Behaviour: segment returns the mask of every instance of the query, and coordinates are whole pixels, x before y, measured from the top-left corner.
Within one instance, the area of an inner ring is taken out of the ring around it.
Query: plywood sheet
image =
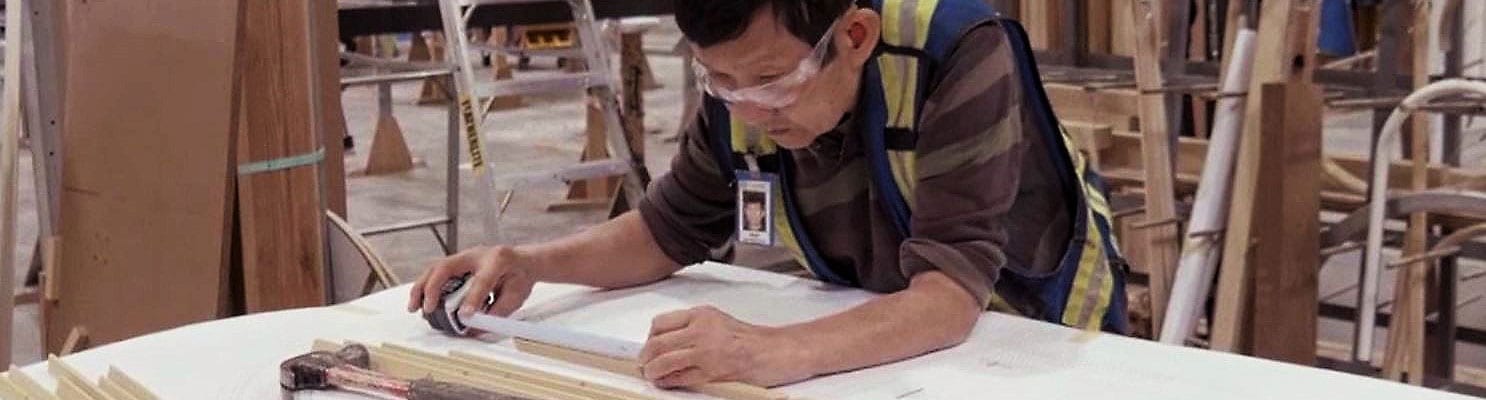
[[[60,197],[60,263],[53,279],[60,298],[45,308],[46,348],[56,352],[72,327],[86,326],[94,343],[106,343],[141,334],[216,317],[220,276],[223,270],[227,208],[229,139],[233,118],[233,77],[238,0],[139,0],[126,2],[112,1],[63,2],[66,40],[62,138],[63,172]]]

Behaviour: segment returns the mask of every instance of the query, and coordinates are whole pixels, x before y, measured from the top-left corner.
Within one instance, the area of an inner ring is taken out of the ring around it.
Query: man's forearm
[[[681,268],[662,252],[639,213],[632,211],[602,224],[554,241],[517,247],[516,251],[533,265],[532,272],[537,281],[578,284],[606,288],[618,288],[646,284],[665,278]]]
[[[875,299],[844,312],[806,323],[781,328],[781,334],[796,339],[801,351],[795,356],[810,369],[809,375],[813,376],[856,369],[893,362],[959,344],[967,337],[982,311],[970,294],[948,276],[936,271],[916,275],[908,289]]]

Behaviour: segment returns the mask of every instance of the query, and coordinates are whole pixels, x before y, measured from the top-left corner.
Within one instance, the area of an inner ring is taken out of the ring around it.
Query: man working
[[[637,210],[578,234],[548,243],[471,249],[436,263],[416,283],[408,309],[433,310],[443,281],[473,271],[471,296],[459,312],[476,313],[485,292],[496,292],[496,303],[485,312],[506,316],[520,307],[538,280],[618,289],[662,280],[733,239],[743,245],[784,247],[820,280],[889,294],[838,314],[795,325],[772,327],[753,325],[706,306],[656,316],[640,361],[644,376],[660,387],[683,387],[711,381],[738,381],[771,386],[904,359],[961,343],[987,308],[1087,329],[1123,330],[1123,264],[1108,232],[1108,208],[1098,180],[1068,144],[1046,102],[1021,27],[1000,18],[978,0],[676,0],[676,21],[694,49],[700,83],[708,94],[699,121],[685,131],[670,173],[657,181]],[[769,193],[772,219],[767,235],[743,235],[738,216],[743,192]]]

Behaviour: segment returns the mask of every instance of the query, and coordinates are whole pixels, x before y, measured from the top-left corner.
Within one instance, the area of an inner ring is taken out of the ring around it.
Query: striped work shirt
[[[998,276],[1008,270],[1030,277],[1053,273],[1070,239],[1071,206],[1060,192],[1055,164],[1023,108],[1011,53],[1003,31],[989,25],[966,32],[946,63],[936,69],[921,116],[917,145],[917,181],[910,237],[901,241],[890,218],[877,203],[859,134],[852,119],[821,136],[807,149],[788,151],[794,162],[793,189],[804,226],[822,257],[837,270],[854,271],[863,289],[892,293],[906,288],[912,275],[938,269],[959,283],[983,305],[990,306],[993,291],[1023,315],[1038,315],[1042,307],[1030,291]],[[709,126],[704,115],[684,130],[671,172],[655,182],[638,210],[661,248],[673,260],[685,266],[708,258],[709,250],[724,245],[735,231],[736,193],[712,156],[706,135],[729,135],[728,126]]]

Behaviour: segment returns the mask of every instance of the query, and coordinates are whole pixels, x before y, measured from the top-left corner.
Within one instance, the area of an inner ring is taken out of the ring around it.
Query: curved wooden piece
[[[332,211],[326,211],[327,231],[331,239],[329,250],[332,256],[334,280],[337,284],[337,300],[348,300],[368,294],[368,287],[374,288],[379,285],[387,289],[400,285],[402,281],[388,267],[384,261],[376,252],[367,239],[352,228],[347,221]],[[364,283],[357,293],[347,289],[349,285],[341,284],[344,279],[363,279],[358,277],[346,278],[345,273],[363,269],[367,271]],[[348,298],[340,293],[356,293]]]
[[[1486,216],[1486,193],[1460,190],[1431,190],[1431,191],[1397,194],[1391,195],[1385,204],[1385,216],[1390,219],[1398,218],[1414,213],[1450,213]],[[1366,234],[1368,223],[1368,211],[1370,206],[1364,206],[1354,211],[1342,220],[1334,224],[1322,236],[1322,248],[1340,245],[1346,242],[1361,240]]]

